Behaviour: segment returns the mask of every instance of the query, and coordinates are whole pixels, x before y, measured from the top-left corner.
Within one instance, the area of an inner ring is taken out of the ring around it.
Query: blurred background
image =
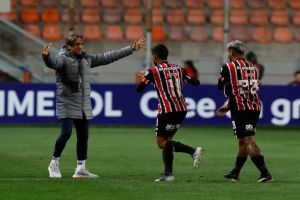
[[[299,155],[300,137],[299,131],[300,121],[300,0],[0,0],[0,165],[0,199],[20,199],[24,200],[45,199],[180,199],[216,199],[229,200],[236,199],[253,200],[253,193],[257,199],[299,199],[299,180],[300,159]],[[128,45],[142,36],[146,37],[148,44],[147,48],[114,63],[92,69],[92,90],[91,95],[94,118],[91,122],[88,167],[95,173],[100,175],[99,180],[87,181],[73,181],[72,177],[75,161],[76,135],[71,138],[61,160],[63,177],[63,181],[55,181],[48,179],[47,169],[55,140],[59,132],[59,122],[56,116],[56,95],[55,72],[44,65],[41,54],[43,46],[52,41],[54,55],[64,44],[65,38],[74,31],[85,37],[85,50],[90,53],[100,53],[120,48]],[[262,103],[262,108],[256,137],[263,152],[275,182],[264,186],[253,184],[259,174],[249,160],[242,174],[241,182],[236,184],[227,184],[222,178],[222,173],[231,168],[236,150],[236,145],[232,133],[230,116],[218,117],[215,112],[226,100],[222,91],[217,90],[217,82],[221,65],[227,60],[225,46],[227,42],[235,38],[246,42],[247,58],[259,65],[261,84],[260,88]],[[165,43],[170,49],[169,61],[185,67],[187,72],[201,80],[200,87],[184,86],[184,90],[188,112],[182,127],[176,135],[176,139],[193,146],[203,146],[206,151],[200,171],[193,171],[190,158],[177,154],[175,161],[176,183],[168,185],[153,184],[153,180],[161,171],[160,150],[155,146],[154,129],[157,113],[157,96],[153,86],[149,86],[143,94],[136,94],[137,72],[148,68],[151,62],[149,51],[150,47],[158,43]]]
[[[148,0],[1,0],[0,15],[1,19],[0,24],[0,61],[1,79],[11,80],[7,76],[18,81],[29,81],[22,78],[22,72],[29,70],[30,82],[54,82],[53,72],[44,68],[40,58],[41,49],[45,42],[52,41],[57,49],[63,46],[65,37],[72,31],[82,34],[86,40],[86,50],[93,53],[106,51],[122,47],[146,34],[148,27],[147,18],[148,14],[152,22],[151,30],[153,43],[164,42],[170,47],[170,59],[175,63],[182,65],[184,60],[192,60],[199,73],[202,83],[215,84],[223,58],[224,26],[228,20],[228,40],[239,39],[247,43],[247,50],[255,53],[259,62],[265,67],[264,76],[262,80],[264,84],[287,85],[293,78],[294,72],[300,69],[300,47],[298,43],[300,39],[300,0],[228,0],[228,9],[225,0],[152,0],[149,8]],[[94,69],[93,74],[95,82],[104,83],[135,83],[135,73],[145,67],[145,61],[144,53],[139,53],[129,58],[113,64],[114,66]],[[30,34],[36,37],[26,36]]]
[[[229,40],[238,39],[246,42],[247,58],[259,64],[261,73],[261,81],[263,85],[277,86],[300,85],[300,0],[0,0],[0,84],[13,82],[26,83],[55,83],[55,72],[45,67],[41,58],[41,51],[44,45],[50,41],[54,44],[54,52],[59,50],[63,45],[66,37],[71,33],[75,32],[83,35],[85,39],[85,50],[91,53],[98,53],[120,48],[129,44],[142,36],[146,37],[149,45],[147,49],[109,65],[93,69],[92,78],[93,83],[106,84],[134,84],[138,81],[135,73],[148,67],[152,63],[149,54],[149,47],[157,43],[164,43],[170,48],[170,55],[169,60],[173,63],[185,66],[189,72],[198,77],[203,85],[216,85],[220,67],[227,60],[224,46]],[[288,90],[281,89],[289,93],[295,93]],[[295,109],[299,109],[296,104]]]

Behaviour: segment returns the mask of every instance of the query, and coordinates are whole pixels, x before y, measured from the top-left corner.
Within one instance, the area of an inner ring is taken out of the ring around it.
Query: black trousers
[[[86,160],[87,158],[88,139],[89,133],[89,121],[86,119],[74,119],[66,118],[61,120],[61,132],[59,137],[57,138],[53,155],[55,157],[60,157],[64,148],[72,133],[72,128],[74,123],[77,135],[77,144],[76,148],[77,154],[77,160]]]

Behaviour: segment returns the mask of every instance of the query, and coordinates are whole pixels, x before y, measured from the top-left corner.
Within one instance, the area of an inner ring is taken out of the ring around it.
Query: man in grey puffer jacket
[[[51,43],[48,43],[44,48],[42,54],[43,59],[46,66],[55,70],[56,74],[57,89],[56,92],[56,113],[61,122],[61,131],[60,135],[56,141],[53,156],[48,168],[50,178],[61,178],[61,174],[59,168],[59,160],[62,152],[72,132],[72,125],[75,125],[77,136],[77,167],[73,176],[73,178],[97,178],[98,176],[89,172],[84,165],[87,158],[87,149],[89,126],[89,120],[93,118],[91,102],[90,96],[91,88],[90,84],[91,68],[108,64],[132,54],[135,51],[144,47],[144,38],[142,38],[131,46],[124,47],[118,50],[111,51],[104,53],[95,55],[91,55],[83,51],[84,44],[82,35],[73,34],[66,40],[66,44],[62,50],[55,56],[50,53]]]

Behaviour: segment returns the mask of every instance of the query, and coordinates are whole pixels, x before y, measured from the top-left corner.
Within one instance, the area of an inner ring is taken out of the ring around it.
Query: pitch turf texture
[[[89,142],[89,158],[87,164],[88,169],[92,172],[98,174],[100,178],[92,180],[75,180],[71,178],[75,168],[76,156],[75,152],[76,136],[74,132],[64,151],[61,162],[61,170],[63,178],[59,180],[49,180],[47,169],[52,153],[54,142],[58,134],[58,127],[0,127],[0,199],[19,199],[23,200],[30,199],[68,199],[72,200],[79,199],[123,199],[127,200],[137,199],[141,200],[152,199],[168,199],[172,200],[181,199],[189,200],[193,199],[202,200],[217,199],[225,200],[232,199],[262,199],[266,200],[283,199],[288,200],[299,199],[300,191],[300,132],[296,129],[262,128],[258,130],[257,141],[265,156],[267,164],[275,180],[273,183],[263,184],[254,183],[260,174],[248,158],[241,175],[241,179],[238,183],[223,179],[223,173],[232,168],[236,151],[236,143],[229,128],[194,128],[182,127],[174,139],[193,146],[202,145],[206,150],[202,165],[197,171],[192,168],[192,159],[185,154],[175,153],[174,167],[175,183],[157,183],[153,181],[162,171],[161,151],[157,148],[152,127],[144,128],[130,128],[126,127],[108,128],[92,127]]]

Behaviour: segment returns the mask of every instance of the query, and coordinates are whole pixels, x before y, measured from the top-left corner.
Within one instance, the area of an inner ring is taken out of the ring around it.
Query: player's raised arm
[[[91,61],[91,67],[97,67],[97,66],[109,64],[122,58],[126,57],[130,55],[135,51],[137,51],[144,48],[145,46],[145,38],[143,37],[136,41],[131,45],[129,45],[118,50],[113,50],[108,52],[102,53],[95,55],[90,55]]]
[[[137,74],[142,77],[141,80],[142,80],[140,84],[138,86],[136,90],[138,92],[142,92],[149,84],[153,82],[153,74],[151,70],[150,69],[145,71],[141,71]]]
[[[51,49],[52,43],[50,42],[43,48],[42,53],[42,57],[44,62],[47,67],[51,68],[56,70],[61,68],[63,65],[62,57],[57,55],[58,56],[53,56],[51,53]]]

